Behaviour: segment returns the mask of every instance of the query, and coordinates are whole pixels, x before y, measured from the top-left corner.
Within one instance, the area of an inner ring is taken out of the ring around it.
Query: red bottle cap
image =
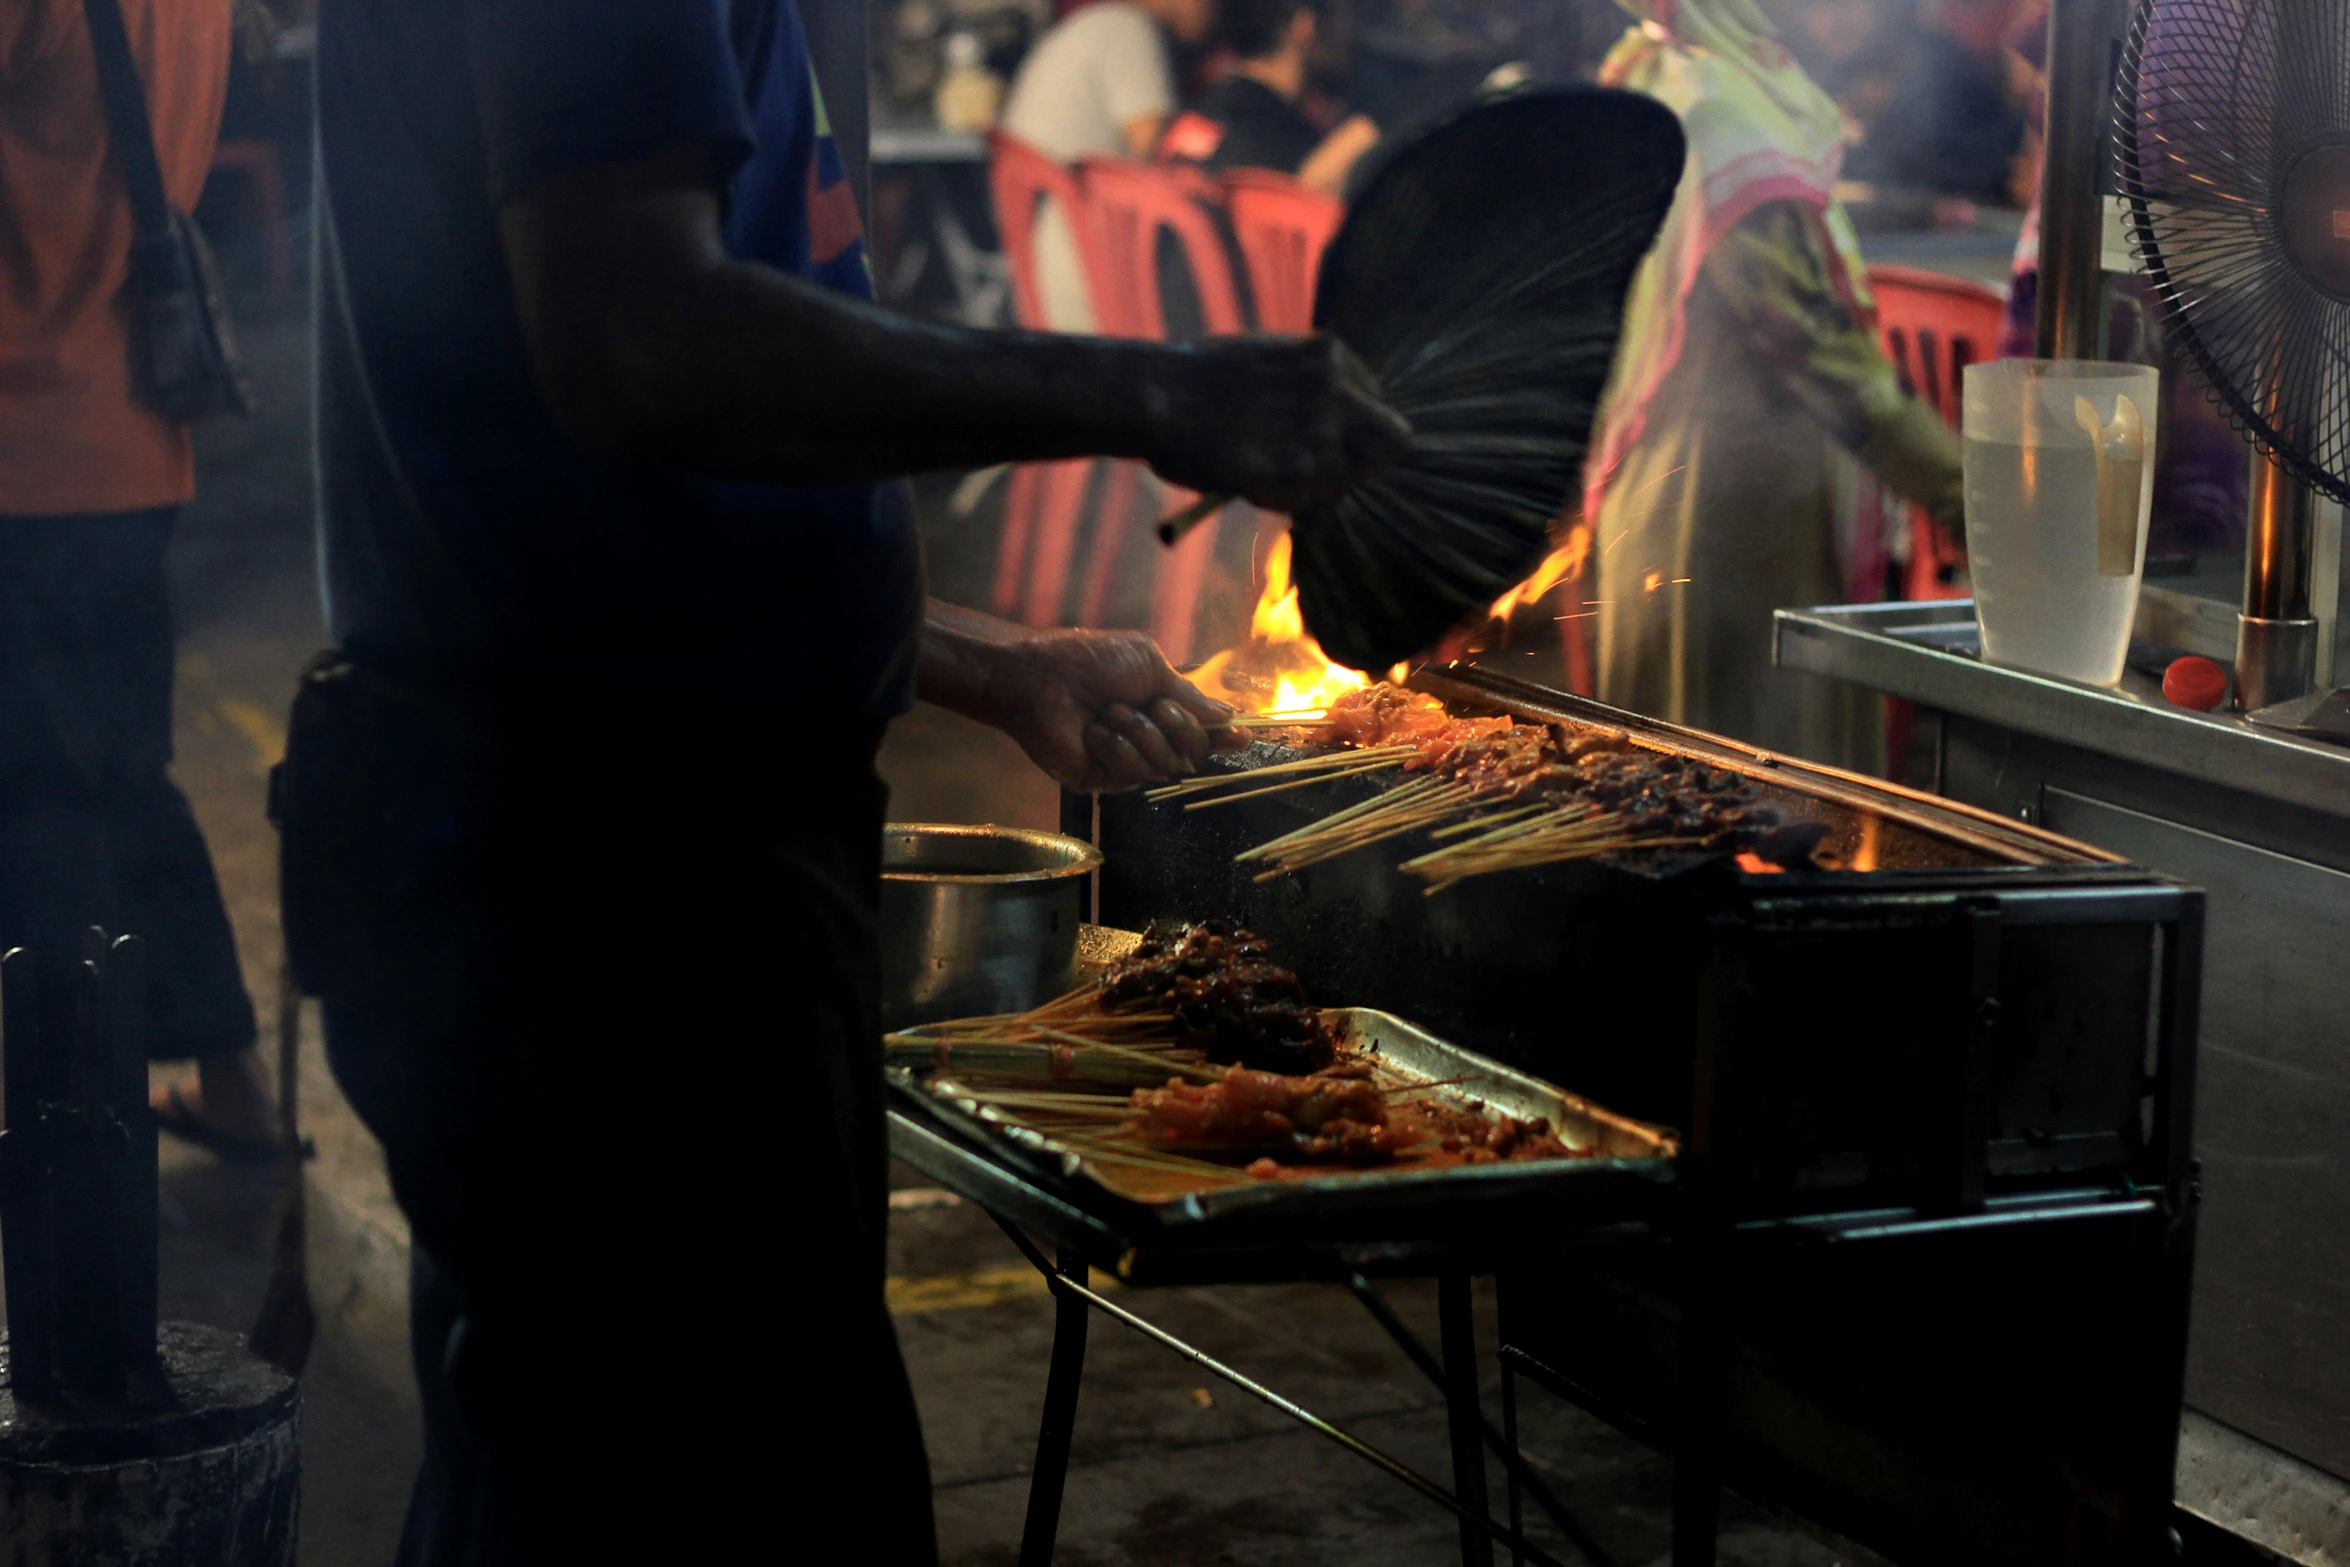
[[[2227,672],[2216,662],[2200,656],[2186,656],[2173,661],[2164,672],[2162,691],[2167,700],[2178,706],[2203,711],[2215,710],[2225,698],[2229,679]]]

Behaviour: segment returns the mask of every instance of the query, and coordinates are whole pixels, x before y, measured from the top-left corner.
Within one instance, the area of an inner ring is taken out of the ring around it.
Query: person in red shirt
[[[141,936],[150,947],[148,1013],[153,1054],[198,1061],[197,1079],[158,1096],[165,1126],[226,1151],[267,1152],[272,1110],[229,924],[206,847],[185,799],[170,779],[173,648],[163,557],[176,512],[194,493],[189,432],[140,404],[132,385],[126,277],[134,221],[97,84],[96,62],[81,0],[12,0],[0,10],[0,948],[24,946],[45,966],[70,963],[88,926]],[[211,160],[230,66],[231,0],[118,0],[141,76],[167,195],[183,211],[198,197]],[[71,989],[61,982],[42,986],[50,1014],[62,1026]]]

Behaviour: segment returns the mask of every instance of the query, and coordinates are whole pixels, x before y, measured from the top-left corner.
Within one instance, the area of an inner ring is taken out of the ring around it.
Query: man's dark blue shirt
[[[331,630],[344,650],[404,671],[456,680],[559,681],[773,704],[790,684],[838,713],[884,718],[908,702],[921,592],[918,548],[900,486],[785,487],[726,481],[611,460],[584,449],[557,428],[534,384],[499,236],[499,206],[543,176],[568,168],[632,160],[680,139],[711,145],[727,178],[726,240],[731,253],[870,298],[854,199],[828,135],[792,0],[339,0],[321,8],[318,96],[323,183],[318,407],[323,570]]]

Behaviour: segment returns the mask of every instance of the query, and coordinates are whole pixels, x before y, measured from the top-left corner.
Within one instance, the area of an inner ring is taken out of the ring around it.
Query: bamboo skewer
[[[1144,799],[1154,801],[1251,783],[1264,778],[1350,767],[1377,757],[1400,759],[1415,753],[1419,747],[1399,744],[1337,751],[1327,755],[1286,762],[1240,772],[1188,779],[1146,791]]]
[[[1433,777],[1423,777],[1256,846],[1236,856],[1236,863],[1272,857],[1284,846],[1313,837],[1374,812],[1391,809],[1441,787],[1444,781]]]
[[[1383,759],[1344,769],[1335,769],[1236,793],[1218,795],[1213,798],[1186,803],[1183,808],[1188,812],[1318,784],[1328,779],[1353,776],[1386,769],[1397,765],[1393,760]]]
[[[1171,1075],[1190,1075],[1201,1081],[1220,1081],[1221,1071],[1184,1059],[1176,1053],[1180,1047],[1170,1044],[1154,1049],[1106,1042],[1052,1030],[1040,1030],[1050,1037],[1041,1040],[1001,1036],[984,1036],[937,1040],[947,1050],[949,1062],[957,1046],[980,1046],[1030,1048],[1045,1056],[1057,1049],[1097,1054],[1109,1058],[1134,1062]]]
[[[1425,895],[1432,896],[1472,877],[1508,870],[1534,868],[1607,854],[1673,846],[1683,841],[1666,836],[1648,838],[1626,837],[1588,841],[1545,851],[1538,850],[1497,857],[1472,867],[1455,869],[1446,879],[1435,882],[1425,889]]]
[[[1431,833],[1431,837],[1441,839],[1490,828],[1553,809],[1546,804],[1536,804],[1467,820],[1435,829]]]
[[[1318,727],[1327,725],[1328,719],[1326,711],[1318,710],[1294,714],[1272,713],[1235,716],[1220,727],[1246,731],[1262,729]]]
[[[1273,868],[1258,875],[1257,881],[1268,880],[1442,820],[1470,806],[1483,792],[1479,786],[1455,782],[1438,782],[1422,792],[1407,795],[1405,790],[1392,791],[1375,809],[1341,820],[1328,819],[1304,836],[1292,835],[1271,853],[1256,851],[1258,856],[1273,862]]]
[[[1409,870],[1422,864],[1448,858],[1474,858],[1502,844],[1589,823],[1599,814],[1587,805],[1553,809],[1491,830],[1478,837],[1453,843],[1407,862],[1398,868]],[[1613,815],[1600,819],[1607,826],[1616,825]]]
[[[1132,1108],[1125,1100],[1107,1096],[1066,1096],[1034,1095],[972,1088],[966,1091],[976,1103],[1031,1110],[1063,1117],[1100,1118],[1122,1121],[1130,1117]],[[1076,1103],[1089,1098],[1090,1104]]]
[[[1060,1038],[1073,1044],[1132,1058],[1148,1060],[1165,1066],[1175,1072],[1193,1074],[1196,1080],[1214,1082],[1222,1079],[1221,1070],[1181,1061],[1131,1047],[1086,1040],[1080,1036],[1061,1033]]]

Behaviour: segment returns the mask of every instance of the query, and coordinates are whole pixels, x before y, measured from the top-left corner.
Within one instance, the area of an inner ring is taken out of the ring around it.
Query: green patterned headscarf
[[[1855,235],[1833,192],[1846,138],[1842,112],[1789,55],[1755,0],[1616,0],[1637,20],[1602,65],[1601,82],[1654,96],[1681,115],[1689,146],[1687,169],[1667,223],[1633,283],[1621,345],[1586,478],[1586,513],[1593,511],[1605,483],[1640,434],[1648,405],[1680,354],[1687,296],[1714,241],[1761,205],[1785,200],[1817,213],[1824,228],[1838,283],[1862,320],[1873,319]]]

